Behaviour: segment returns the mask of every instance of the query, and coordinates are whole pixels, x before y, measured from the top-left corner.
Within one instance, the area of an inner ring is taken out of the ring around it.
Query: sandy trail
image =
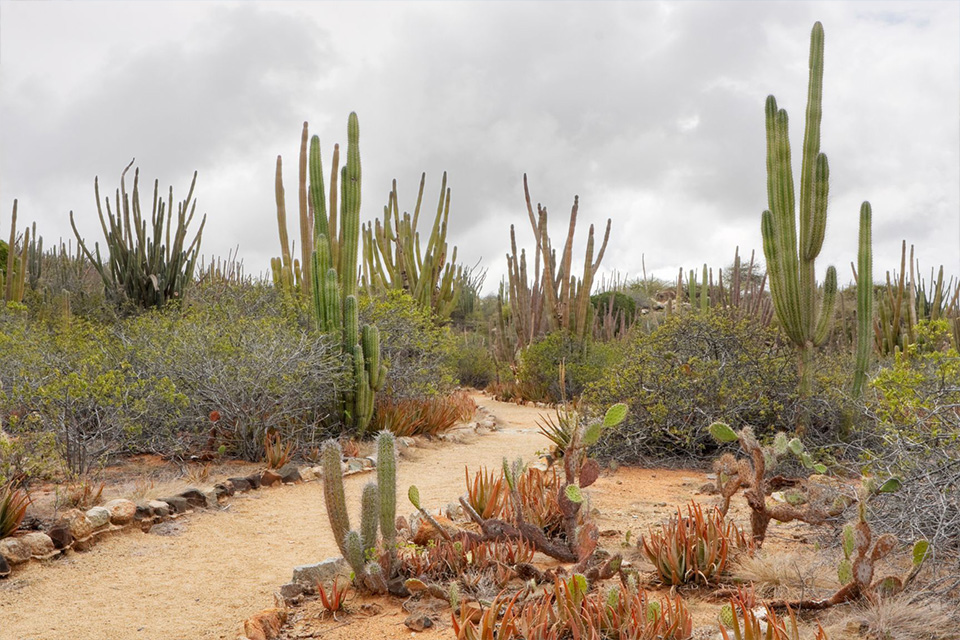
[[[33,563],[0,583],[0,640],[52,640],[66,638],[81,640],[167,640],[236,639],[241,621],[272,603],[272,592],[290,579],[292,567],[339,555],[329,530],[319,481],[300,485],[265,489],[233,498],[226,511],[194,515],[175,521],[184,524],[181,535],[169,536],[131,532],[100,543],[87,553],[71,553],[47,564]],[[478,394],[474,399],[496,415],[500,431],[474,437],[467,443],[415,449],[399,466],[398,513],[413,512],[403,497],[409,484],[417,484],[424,506],[435,509],[445,505],[464,492],[464,465],[498,467],[503,457],[531,459],[547,444],[536,428],[535,420],[544,410],[495,402]],[[351,518],[358,518],[360,490],[372,475],[359,473],[345,479]]]

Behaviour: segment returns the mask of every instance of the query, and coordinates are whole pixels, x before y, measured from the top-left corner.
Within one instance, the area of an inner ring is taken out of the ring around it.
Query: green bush
[[[189,400],[181,418],[173,423],[156,422],[143,427],[138,444],[147,449],[182,455],[205,447],[214,450],[225,444],[228,452],[250,460],[259,460],[263,453],[263,444],[267,432],[278,432],[287,441],[306,447],[317,446],[322,440],[337,432],[336,415],[337,390],[344,387],[344,367],[333,337],[307,333],[292,322],[279,317],[243,315],[233,303],[218,307],[199,307],[182,313],[156,311],[123,321],[117,330],[125,349],[125,357],[132,367],[146,376],[169,379]],[[214,425],[208,419],[214,410],[220,415]]]
[[[517,372],[521,392],[526,400],[550,402],[560,402],[564,396],[568,399],[578,398],[588,385],[603,378],[606,371],[615,368],[620,358],[618,343],[582,342],[567,332],[558,331],[548,335],[539,341],[527,347],[519,353]],[[560,384],[560,365],[562,361],[565,369],[565,387],[562,394]]]
[[[871,502],[871,524],[879,531],[891,531],[902,539],[925,538],[937,549],[960,549],[960,398],[960,355],[953,346],[950,326],[945,320],[925,321],[917,324],[917,340],[895,356],[894,362],[876,373],[864,398],[866,414],[870,419],[856,434],[850,448],[860,454],[860,461],[868,471],[880,477],[895,475],[902,479],[902,487],[896,493],[886,494]]]
[[[360,323],[377,325],[381,335],[381,354],[388,367],[387,380],[382,393],[396,399],[428,396],[450,391],[456,384],[456,370],[449,358],[451,339],[449,332],[435,324],[430,311],[422,308],[408,293],[396,289],[372,299],[368,298],[362,302]]]
[[[649,335],[635,333],[625,347],[627,351],[620,365],[605,369],[603,376],[589,388],[584,397],[590,407],[605,407],[620,401],[629,405],[628,418],[617,428],[607,432],[595,448],[598,456],[623,462],[638,462],[650,458],[700,457],[716,448],[705,427],[715,421],[726,422],[736,429],[750,424],[761,437],[795,424],[797,408],[797,368],[793,353],[782,345],[775,332],[748,321],[736,322],[723,313],[711,311],[706,313],[674,314]]]
[[[489,346],[486,340],[482,335],[469,331],[464,331],[454,335],[450,341],[448,357],[455,365],[457,377],[461,386],[468,386],[479,389],[484,389],[497,379],[496,364],[491,355]]]
[[[48,443],[51,433],[55,439],[56,450],[66,472],[81,475],[107,460],[111,454],[136,447],[147,424],[175,419],[186,405],[186,398],[178,392],[169,378],[136,370],[125,360],[122,344],[110,330],[78,319],[62,324],[29,321],[24,313],[0,315],[0,360],[5,364],[0,373],[0,415],[15,442],[22,446]],[[38,474],[36,454],[23,458],[21,472]]]

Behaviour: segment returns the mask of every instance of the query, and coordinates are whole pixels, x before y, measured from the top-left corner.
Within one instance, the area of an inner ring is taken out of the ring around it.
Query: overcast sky
[[[574,194],[581,196],[576,255],[582,255],[588,223],[614,222],[603,270],[638,276],[643,255],[648,273],[673,278],[679,268],[728,265],[736,247],[761,254],[760,213],[766,206],[763,100],[771,92],[791,115],[795,162],[799,162],[811,26],[820,19],[826,33],[822,149],[830,157],[831,179],[827,234],[817,271],[836,264],[841,283],[851,280],[850,262],[856,259],[858,212],[863,199],[873,204],[875,274],[898,267],[901,239],[916,245],[922,270],[944,263],[948,273],[960,274],[960,2],[293,2],[1,2],[0,13],[0,235],[7,237],[12,200],[18,198],[20,223],[34,221],[48,244],[71,236],[67,212],[73,210],[88,241],[101,240],[92,187],[96,175],[107,193],[118,187],[121,170],[135,156],[143,178],[182,199],[196,169],[198,212],[208,214],[202,253],[223,256],[236,246],[248,273],[265,272],[279,249],[273,187],[276,155],[283,155],[291,225],[295,222],[296,162],[303,120],[319,135],[327,167],[334,142],[346,143],[346,115],[353,109],[360,118],[364,221],[381,214],[392,178],[398,179],[401,209],[413,210],[420,173],[427,172],[426,198],[433,208],[444,169],[452,189],[450,240],[464,263],[488,267],[487,291],[493,291],[504,270],[511,222],[517,226],[519,245],[533,248],[523,197],[522,174],[528,173],[533,198],[549,208],[555,245],[561,243]]]

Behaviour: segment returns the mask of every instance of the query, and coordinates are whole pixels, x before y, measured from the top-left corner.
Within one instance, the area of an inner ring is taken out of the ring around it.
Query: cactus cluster
[[[111,209],[109,198],[105,198],[106,213],[104,217],[97,178],[94,185],[98,214],[109,253],[108,262],[104,262],[97,242],[92,253],[77,229],[72,210],[70,214],[70,223],[82,251],[100,275],[108,295],[119,305],[128,300],[144,308],[161,307],[169,301],[183,298],[185,289],[192,282],[206,215],[202,219],[193,239],[187,244],[187,230],[194,217],[196,206],[193,196],[197,175],[195,171],[186,199],[177,205],[176,220],[173,213],[173,190],[171,186],[167,202],[160,196],[158,180],[154,184],[153,208],[150,220],[144,219],[141,212],[139,189],[139,169],[135,170],[132,194],[128,194],[125,185],[125,175],[133,165],[133,159],[121,173],[121,188],[116,192],[114,210]]]
[[[341,352],[348,358],[353,374],[353,385],[344,395],[343,415],[348,426],[363,436],[373,414],[375,393],[385,384],[387,370],[380,357],[380,334],[375,326],[360,326],[358,296],[358,254],[360,237],[361,172],[358,117],[352,112],[348,119],[348,140],[346,164],[339,168],[339,146],[334,147],[329,199],[325,189],[319,137],[309,136],[308,123],[304,123],[301,139],[299,184],[302,262],[291,259],[286,224],[285,199],[282,178],[282,157],[277,158],[276,191],[278,218],[283,256],[272,263],[275,286],[292,296],[301,290],[308,300],[316,326],[321,331],[341,334]]]
[[[506,294],[501,289],[501,306],[505,298],[509,299],[517,348],[522,348],[548,332],[566,329],[582,340],[592,334],[595,311],[590,300],[590,292],[609,239],[611,222],[608,218],[602,243],[594,259],[595,242],[593,224],[589,229],[582,277],[578,278],[572,273],[572,249],[577,220],[579,202],[576,196],[571,211],[566,240],[559,258],[549,238],[547,226],[547,209],[538,204],[535,216],[526,178],[524,174],[524,191],[528,214],[536,242],[533,279],[529,279],[525,250],[518,255],[514,228],[511,224],[511,254],[507,254],[508,272],[508,288]],[[501,341],[507,340],[506,327],[501,325]]]
[[[404,212],[401,218],[398,205],[397,182],[393,181],[382,221],[378,220],[363,226],[363,285],[370,295],[392,289],[407,291],[423,308],[430,309],[440,320],[447,320],[457,306],[465,286],[469,279],[469,271],[456,264],[458,248],[454,247],[448,262],[447,228],[450,208],[451,190],[447,186],[447,175],[444,171],[436,213],[425,249],[421,249],[420,234],[417,229],[423,197],[426,173],[422,174],[414,214]]]
[[[340,445],[333,439],[325,443],[321,452],[324,497],[331,530],[341,552],[353,571],[357,585],[373,593],[384,593],[396,565],[396,448],[394,435],[384,431],[377,435],[377,482],[368,483],[363,489],[361,497],[361,518],[359,531],[351,529],[346,504],[341,464],[342,452]],[[383,547],[388,550],[386,568],[375,560],[378,543],[378,528],[382,536]]]

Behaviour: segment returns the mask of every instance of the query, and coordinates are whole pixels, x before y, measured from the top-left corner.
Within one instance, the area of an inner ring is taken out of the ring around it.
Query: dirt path
[[[46,566],[34,562],[0,584],[0,640],[108,639],[113,640],[169,640],[236,639],[241,621],[270,604],[276,587],[290,579],[292,567],[339,555],[329,530],[319,482],[267,489],[234,498],[226,511],[189,516],[176,522],[179,535],[164,536],[132,532],[101,543],[87,553],[70,553]],[[544,410],[497,403],[477,394],[476,400],[495,414],[501,431],[471,437],[466,443],[416,449],[399,465],[398,492],[404,496],[410,483],[418,485],[423,503],[430,508],[441,508],[463,492],[464,467],[499,466],[503,456],[533,458],[546,442],[537,432],[534,421]],[[345,479],[352,517],[357,517],[360,491],[370,476],[362,474]],[[413,509],[397,501],[402,513]]]

